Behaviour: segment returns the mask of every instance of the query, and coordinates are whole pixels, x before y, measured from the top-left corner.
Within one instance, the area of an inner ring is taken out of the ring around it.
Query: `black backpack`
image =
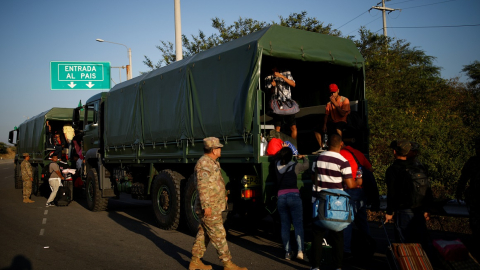
[[[55,198],[55,202],[57,206],[67,206],[70,202],[70,193],[71,195],[69,188],[64,186],[60,186],[58,190]]]
[[[411,197],[411,208],[415,208],[423,205],[424,199],[426,196],[427,192],[430,188],[430,181],[428,177],[428,173],[426,169],[425,169],[423,165],[416,163],[407,165],[406,169],[407,175],[410,181],[407,183],[409,186]]]

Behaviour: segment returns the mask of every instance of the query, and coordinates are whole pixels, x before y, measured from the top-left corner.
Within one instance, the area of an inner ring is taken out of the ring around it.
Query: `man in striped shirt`
[[[319,155],[312,169],[314,172],[312,181],[314,181],[312,203],[316,199],[315,195],[323,189],[339,189],[343,190],[344,185],[350,188],[355,188],[363,183],[361,179],[353,179],[351,168],[349,162],[340,153],[343,143],[341,136],[337,134],[332,134],[329,138],[328,144],[329,150]],[[322,256],[322,247],[323,239],[327,230],[313,224],[312,229],[313,236],[312,247],[312,258],[311,262],[313,270],[319,269],[320,263]],[[343,235],[343,231],[336,232],[331,230],[329,233],[330,239],[330,244],[333,250],[333,262],[336,269],[341,269],[343,258],[343,248],[344,242]]]

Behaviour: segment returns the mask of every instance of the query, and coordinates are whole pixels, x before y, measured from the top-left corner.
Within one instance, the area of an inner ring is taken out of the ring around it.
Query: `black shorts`
[[[280,126],[280,127],[285,124],[286,125],[289,127],[296,125],[296,123],[295,114],[289,115],[279,115],[275,114],[273,115],[273,119],[274,125],[275,127]]]
[[[330,134],[337,133],[336,129],[337,130],[341,130],[343,133],[347,127],[347,123],[345,122],[338,122],[336,123],[329,121],[327,123],[327,134]],[[320,123],[322,124],[316,126],[314,130],[314,132],[316,132],[321,134],[325,133],[323,131],[323,123]]]

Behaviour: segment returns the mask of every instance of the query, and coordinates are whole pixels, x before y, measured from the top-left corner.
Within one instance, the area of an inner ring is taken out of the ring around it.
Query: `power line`
[[[416,6],[404,8],[401,9],[408,9],[421,7],[434,5],[439,4],[450,2],[454,1],[458,1],[456,0],[449,0],[447,1],[439,2],[428,4]]]
[[[444,28],[461,27],[471,27],[480,26],[480,24],[474,24],[470,25],[458,25],[440,26],[421,26],[403,27],[387,27],[390,28]]]
[[[362,13],[356,17],[346,23],[341,26],[337,28],[337,30],[344,26],[345,25],[356,19],[367,12],[369,12],[371,9],[368,10]]]

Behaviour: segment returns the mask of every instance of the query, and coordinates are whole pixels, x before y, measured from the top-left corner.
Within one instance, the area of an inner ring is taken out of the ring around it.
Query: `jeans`
[[[277,205],[281,221],[281,236],[284,248],[286,252],[290,253],[291,251],[289,242],[290,240],[290,232],[291,224],[293,224],[295,231],[295,238],[297,242],[298,251],[304,251],[304,240],[303,217],[303,210],[301,198],[299,193],[288,193],[278,197]]]
[[[395,237],[397,242],[404,243],[421,243],[425,250],[428,241],[426,237],[427,233],[426,221],[424,215],[424,211],[417,210],[413,209],[403,209],[395,212],[394,219],[396,226]]]
[[[370,235],[366,210],[365,199],[364,191],[360,187],[355,189],[347,189],[344,191],[351,196],[350,204],[353,209],[354,213],[354,222],[357,228],[362,231],[369,235]],[[353,224],[351,224],[346,228],[344,230],[344,251],[350,253],[351,253],[351,245]]]

